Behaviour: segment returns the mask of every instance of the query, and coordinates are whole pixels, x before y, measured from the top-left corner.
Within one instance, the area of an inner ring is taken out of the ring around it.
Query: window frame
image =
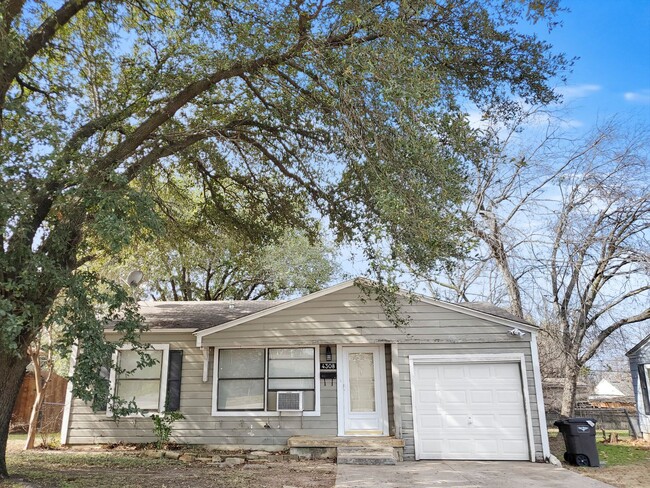
[[[156,414],[164,413],[165,409],[167,389],[167,381],[169,361],[169,352],[170,348],[169,344],[150,344],[144,352],[151,350],[162,351],[159,398],[158,411],[150,411],[142,413],[132,413],[125,416],[127,418],[146,418]],[[110,371],[110,390],[111,396],[115,394],[118,379],[116,370],[113,366]],[[114,351],[112,358],[113,364],[117,364],[120,352],[134,350],[134,346],[127,344],[120,347]],[[113,417],[112,402],[108,402],[106,412],[107,417]]]
[[[215,347],[214,352],[213,364],[212,413],[212,417],[230,417],[234,416],[255,417],[301,416],[320,416],[320,377],[319,373],[320,357],[320,345],[309,344],[307,345],[292,345],[254,346],[239,347],[235,346],[227,347]],[[302,349],[304,348],[310,348],[314,349],[314,399],[314,411],[288,412],[269,411],[267,405],[269,374],[269,349]],[[235,411],[231,410],[223,411],[218,410],[218,390],[219,356],[221,350],[231,350],[234,349],[260,349],[264,350],[265,359],[264,362],[264,410],[247,410]]]
[[[644,379],[645,381],[645,389],[642,385],[640,388],[639,395],[641,398],[641,405],[637,404],[637,409],[638,411],[640,406],[645,415],[650,415],[650,363],[640,362],[639,365],[643,369],[645,378],[638,377],[640,386]]]

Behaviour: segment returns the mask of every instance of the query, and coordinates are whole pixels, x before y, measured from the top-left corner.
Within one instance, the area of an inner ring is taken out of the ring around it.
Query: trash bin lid
[[[596,423],[596,419],[592,418],[567,418],[565,419],[561,419],[554,422],[554,425],[559,426],[563,425],[576,424],[587,424],[592,427],[594,427]]]

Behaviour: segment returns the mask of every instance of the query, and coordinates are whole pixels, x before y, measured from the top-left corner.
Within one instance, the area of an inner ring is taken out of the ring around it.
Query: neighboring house
[[[591,393],[588,398],[590,405],[599,408],[627,408],[633,411],[635,403],[634,391],[630,374],[626,372],[606,372],[601,375],[600,380]]]
[[[135,398],[140,407],[152,413],[177,406],[186,419],[174,423],[173,439],[178,443],[198,444],[221,449],[256,449],[277,450],[303,446],[332,448],[347,443],[403,447],[404,459],[464,459],[541,461],[549,457],[536,339],[537,328],[495,307],[483,304],[452,304],[417,295],[414,299],[400,294],[401,313],[409,324],[397,328],[384,314],[379,303],[365,294],[353,280],[289,302],[160,302],[143,304],[141,311],[151,328],[144,336],[160,363],[123,379],[112,373],[112,384],[122,398]],[[151,421],[143,415],[113,420],[109,411],[97,413],[69,393],[62,437],[62,444],[82,444],[154,441]],[[124,367],[136,360],[130,351],[122,350],[118,359]],[[107,330],[109,340],[115,332]]]
[[[641,433],[644,439],[650,440],[650,399],[649,395],[650,385],[650,334],[641,341],[626,353],[629,359],[630,369],[636,402],[637,412]]]

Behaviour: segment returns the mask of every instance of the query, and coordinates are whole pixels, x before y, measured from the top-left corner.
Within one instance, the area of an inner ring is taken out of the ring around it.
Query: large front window
[[[232,411],[260,411],[277,412],[277,391],[301,391],[303,399],[303,411],[314,411],[316,406],[316,352],[313,348],[269,348],[247,349],[222,349],[218,351],[216,401],[217,411],[223,412]]]

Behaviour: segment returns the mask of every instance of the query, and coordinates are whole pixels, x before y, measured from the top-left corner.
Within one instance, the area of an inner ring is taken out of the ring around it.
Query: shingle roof
[[[144,317],[147,324],[150,328],[163,328],[167,329],[182,328],[191,328],[200,330],[219,325],[269,308],[284,302],[267,300],[241,300],[237,301],[175,301],[139,302],[140,314]]]
[[[139,302],[140,312],[148,326],[153,329],[192,329],[200,331],[221,325],[262,311],[287,302],[279,300],[240,300],[236,301],[159,301]],[[530,326],[532,324],[501,308],[485,301],[448,304]],[[445,302],[435,301],[440,304]],[[111,328],[112,324],[106,327]]]
[[[454,304],[456,305],[487,314],[517,322],[528,325],[534,325],[529,322],[515,315],[504,309],[487,302],[463,302]]]

